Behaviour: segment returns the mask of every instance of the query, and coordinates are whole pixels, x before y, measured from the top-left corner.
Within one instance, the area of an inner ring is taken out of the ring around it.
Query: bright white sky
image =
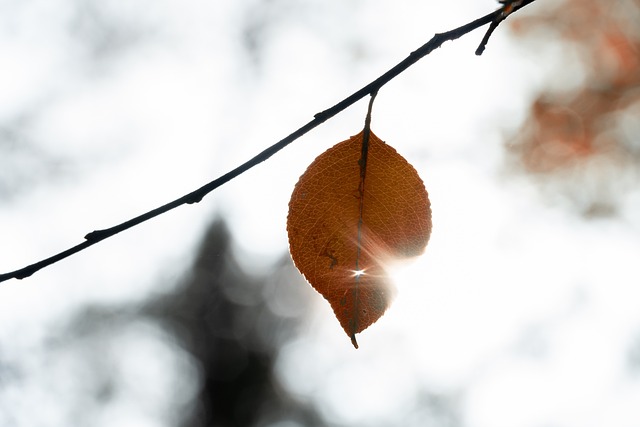
[[[461,425],[470,427],[597,426],[640,426],[640,376],[631,370],[629,356],[640,338],[638,255],[640,251],[640,197],[630,198],[619,218],[587,222],[561,208],[544,204],[532,183],[502,173],[501,136],[517,128],[536,89],[548,82],[562,57],[556,47],[532,54],[500,28],[482,58],[473,55],[482,31],[445,45],[385,87],[376,100],[372,129],[417,167],[432,201],[434,232],[425,256],[397,273],[398,297],[386,315],[358,338],[360,349],[355,352],[320,295],[304,334],[281,350],[277,371],[285,387],[300,398],[316,402],[327,417],[340,425],[396,425],[400,413],[405,426],[426,424],[420,413],[406,414],[422,389],[440,390],[462,414]],[[36,0],[20,2],[0,1],[0,123],[28,123],[26,140],[53,157],[69,161],[71,169],[30,176],[21,196],[0,201],[0,271],[12,270],[78,243],[87,232],[116,224],[196,188],[248,159],[396,64],[433,35],[473,20],[497,7],[492,0],[462,0],[457,2],[356,0],[276,1],[269,7],[263,1],[106,1]],[[260,271],[287,251],[285,224],[288,198],[298,177],[317,154],[361,130],[367,103],[362,101],[269,160],[213,193],[199,204],[181,208],[42,271],[27,280],[0,283],[0,361],[30,354],[25,390],[3,389],[0,370],[0,408],[15,407],[0,424],[66,426],[64,400],[55,400],[60,385],[46,384],[48,376],[37,355],[48,327],[86,303],[115,303],[141,299],[157,289],[157,278],[180,274],[189,265],[191,252],[208,223],[219,213],[229,221],[245,267]],[[141,337],[129,341],[136,354],[160,355],[151,367],[133,357],[126,362],[154,388],[163,390],[156,372],[180,372],[179,357],[159,348],[153,332],[141,325]],[[169,426],[155,410],[167,404],[165,394],[140,390],[149,407],[117,406],[94,425]],[[122,50],[80,42],[102,31],[125,44]],[[243,28],[252,21],[259,48],[253,53],[242,44]],[[116,28],[89,18],[94,7],[123,26]],[[29,411],[33,398],[51,402],[45,412]],[[542,8],[548,0],[541,0],[529,8]],[[25,171],[33,160],[25,155]]]

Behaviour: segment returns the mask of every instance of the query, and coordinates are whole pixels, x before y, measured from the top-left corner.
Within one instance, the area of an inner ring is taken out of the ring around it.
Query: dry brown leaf
[[[431,232],[431,210],[427,192],[415,169],[391,147],[369,132],[368,150],[363,150],[363,132],[337,144],[316,158],[299,180],[291,196],[287,226],[291,255],[295,264],[314,288],[329,301],[341,325],[356,347],[355,335],[379,319],[391,303],[393,292],[385,267],[392,261],[420,255],[424,251]]]

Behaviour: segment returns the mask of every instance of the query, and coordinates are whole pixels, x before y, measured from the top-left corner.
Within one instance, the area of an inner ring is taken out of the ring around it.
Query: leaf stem
[[[354,278],[353,296],[354,300],[354,308],[353,310],[354,316],[351,323],[351,342],[357,350],[358,346],[355,335],[358,329],[359,323],[359,287],[361,278],[365,273],[365,269],[360,263],[362,248],[362,231],[364,220],[363,218],[364,214],[365,183],[369,145],[371,129],[370,131],[372,109],[377,93],[377,90],[371,94],[364,126],[363,133],[361,151],[361,156],[359,160],[360,176],[358,192],[359,200],[359,212],[357,228],[355,270],[357,272],[363,272],[360,274],[356,274]]]

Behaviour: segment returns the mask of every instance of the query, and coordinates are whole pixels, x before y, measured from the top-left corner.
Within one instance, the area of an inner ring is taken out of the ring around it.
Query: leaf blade
[[[384,266],[392,259],[412,257],[421,254],[426,246],[431,232],[431,210],[427,192],[422,181],[413,167],[391,147],[383,142],[371,132],[366,157],[363,157],[363,131],[347,140],[337,144],[316,158],[297,182],[290,201],[287,227],[291,255],[295,264],[312,286],[327,299],[340,323],[356,348],[355,334],[361,332],[380,318],[389,306],[393,298],[394,289],[387,276]]]

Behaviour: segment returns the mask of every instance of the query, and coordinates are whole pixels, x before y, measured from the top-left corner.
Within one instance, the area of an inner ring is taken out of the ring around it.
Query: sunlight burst
[[[354,270],[353,272],[353,276],[356,278],[360,277],[365,274],[365,270],[363,269],[359,270]]]

